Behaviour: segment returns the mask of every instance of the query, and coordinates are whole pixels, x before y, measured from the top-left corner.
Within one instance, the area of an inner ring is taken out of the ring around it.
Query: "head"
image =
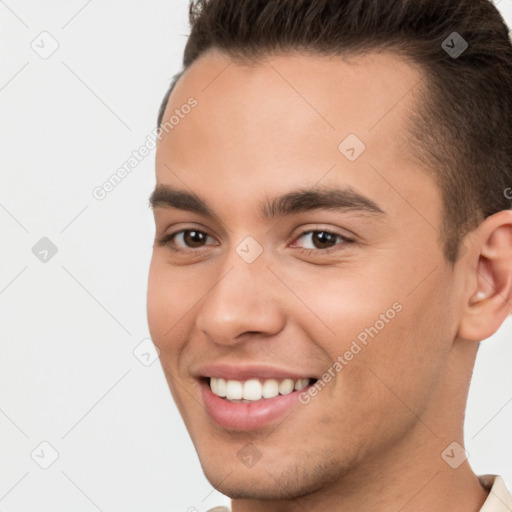
[[[148,322],[171,390],[210,483],[231,497],[281,499],[315,493],[328,486],[376,471],[376,461],[386,469],[414,453],[437,465],[442,449],[456,439],[462,444],[463,417],[470,377],[479,342],[495,333],[510,311],[512,226],[509,189],[512,181],[512,50],[505,22],[488,0],[407,1],[312,0],[300,2],[237,0],[210,0],[190,4],[191,32],[184,53],[183,70],[175,76],[158,114],[160,136],[156,159],[157,187],[151,198],[155,214],[156,236],[148,283]],[[307,387],[282,399],[263,399],[260,404],[237,404],[244,412],[218,414],[218,399],[212,401],[208,377],[224,377],[234,381],[308,378]]]

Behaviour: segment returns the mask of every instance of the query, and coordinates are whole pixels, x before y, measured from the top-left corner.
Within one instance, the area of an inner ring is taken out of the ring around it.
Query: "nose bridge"
[[[255,258],[255,249],[254,242],[250,240],[243,240],[225,259],[217,278],[201,303],[196,319],[198,329],[204,333],[214,342],[226,344],[237,342],[237,337],[245,332],[259,332],[266,335],[278,332],[282,328],[283,322],[282,314],[275,296],[275,283],[271,284],[272,274],[266,266],[266,259],[261,251]]]

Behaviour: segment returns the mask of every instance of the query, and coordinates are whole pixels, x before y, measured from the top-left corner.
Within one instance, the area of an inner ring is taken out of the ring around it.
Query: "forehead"
[[[206,115],[215,115],[214,108],[222,108],[226,115],[237,115],[240,121],[248,114],[268,116],[269,111],[288,114],[280,121],[291,120],[310,115],[312,120],[321,121],[318,127],[339,133],[349,130],[364,132],[376,130],[386,118],[388,122],[414,105],[415,94],[424,80],[424,74],[419,66],[390,52],[377,52],[341,57],[296,52],[264,57],[256,60],[235,60],[219,50],[210,50],[191,65],[178,82],[169,100],[164,118],[169,118],[175,109],[183,105],[191,95],[201,100],[201,110]]]
[[[271,56],[255,61],[236,61],[225,54],[215,50],[202,55],[182,76],[172,93],[163,117],[164,124],[172,115],[181,114],[180,119],[162,138],[156,151],[157,182],[182,186],[186,175],[186,185],[205,196],[211,192],[204,182],[224,184],[227,190],[237,190],[240,197],[253,197],[255,189],[285,189],[292,184],[313,185],[317,182],[345,184],[379,197],[383,190],[397,189],[389,199],[398,203],[408,196],[416,200],[420,189],[424,200],[439,204],[434,182],[422,169],[408,145],[408,114],[416,110],[424,76],[419,68],[394,54],[384,52],[345,57],[290,53]],[[344,152],[352,146],[360,156],[351,161]],[[198,104],[192,109],[183,108],[193,97]]]

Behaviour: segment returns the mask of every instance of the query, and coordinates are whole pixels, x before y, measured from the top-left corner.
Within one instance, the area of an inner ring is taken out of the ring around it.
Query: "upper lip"
[[[243,381],[253,378],[274,379],[280,380],[289,379],[295,380],[305,378],[315,378],[311,373],[276,367],[269,364],[255,364],[253,363],[241,364],[217,363],[215,364],[209,364],[201,366],[196,373],[197,377],[207,377],[222,378]]]

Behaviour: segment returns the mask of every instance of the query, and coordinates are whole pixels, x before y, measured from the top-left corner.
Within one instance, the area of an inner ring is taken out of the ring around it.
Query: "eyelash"
[[[354,240],[346,237],[338,233],[322,229],[315,230],[308,230],[304,231],[295,238],[299,239],[305,235],[317,233],[325,233],[341,239],[342,243],[338,243],[331,247],[324,249],[314,249],[296,248],[297,251],[303,254],[309,255],[318,253],[327,254],[340,250],[339,245],[345,246],[354,243]],[[194,231],[209,236],[206,232],[198,229],[191,228],[183,229],[165,235],[157,239],[159,246],[169,246],[174,252],[192,252],[200,250],[204,247],[196,249],[186,249],[176,248],[174,241],[174,239],[178,234]]]

